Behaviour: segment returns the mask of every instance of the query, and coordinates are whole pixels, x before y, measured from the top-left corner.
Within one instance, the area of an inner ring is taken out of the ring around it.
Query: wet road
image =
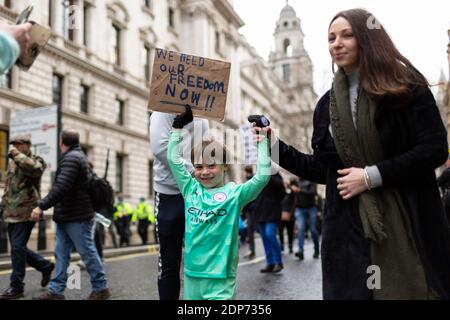
[[[284,270],[276,274],[263,274],[258,271],[266,265],[261,241],[257,240],[257,251],[256,258],[250,261],[243,257],[248,250],[246,244],[240,248],[240,262],[238,272],[238,280],[237,299],[246,300],[303,300],[322,299],[321,284],[321,264],[319,259],[312,259],[313,250],[311,242],[307,240],[305,248],[305,260],[300,261],[292,254],[283,253]],[[158,256],[154,253],[144,253],[105,259],[105,267],[113,296],[112,299],[125,300],[158,300],[157,281],[157,264]],[[77,282],[71,281],[74,288],[65,290],[66,299],[82,300],[89,295],[91,289],[88,276],[86,271],[81,271],[81,281],[77,289]],[[24,299],[29,299],[43,291],[40,286],[41,273],[28,269],[26,279],[26,291]],[[9,277],[10,271],[0,271],[0,290],[6,289],[9,283]]]

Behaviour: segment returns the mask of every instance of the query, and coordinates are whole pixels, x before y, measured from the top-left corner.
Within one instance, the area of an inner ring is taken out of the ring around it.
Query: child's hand
[[[193,116],[191,107],[187,104],[186,104],[185,108],[185,112],[182,113],[176,116],[173,122],[173,128],[180,129],[182,129],[184,126],[193,121]]]

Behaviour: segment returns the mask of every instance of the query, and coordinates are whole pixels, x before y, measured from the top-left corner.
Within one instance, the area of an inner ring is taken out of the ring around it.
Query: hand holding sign
[[[193,121],[193,115],[191,107],[187,104],[185,107],[185,112],[182,113],[176,116],[173,122],[173,128],[180,129],[181,129],[186,125]]]
[[[190,105],[195,116],[219,120],[224,120],[228,86],[231,64],[227,62],[209,59],[161,49],[156,49],[148,108],[152,110],[171,113],[178,113],[183,112],[186,104]]]

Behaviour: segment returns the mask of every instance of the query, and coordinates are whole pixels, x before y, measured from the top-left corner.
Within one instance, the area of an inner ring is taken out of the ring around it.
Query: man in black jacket
[[[54,184],[48,195],[38,202],[38,207],[33,210],[32,218],[39,219],[44,210],[54,207],[53,219],[57,224],[55,254],[57,258],[55,276],[51,281],[47,292],[34,299],[41,300],[57,300],[64,299],[64,292],[68,278],[67,269],[70,263],[70,254],[73,246],[80,255],[90,276],[93,290],[88,299],[93,300],[102,300],[110,297],[106,276],[93,240],[95,214],[88,191],[88,161],[79,144],[79,133],[71,128],[62,131],[60,142],[62,156],[59,162]]]

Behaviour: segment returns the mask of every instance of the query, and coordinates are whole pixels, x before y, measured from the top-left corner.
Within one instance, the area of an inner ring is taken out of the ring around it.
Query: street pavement
[[[249,251],[246,244],[239,248],[240,260],[238,271],[237,292],[237,299],[242,300],[322,300],[321,277],[321,264],[320,259],[312,259],[313,247],[311,241],[307,240],[305,246],[305,260],[301,261],[292,254],[283,253],[284,269],[279,273],[262,274],[258,271],[265,266],[265,258],[261,240],[257,238],[256,247],[256,258],[250,261],[243,257]],[[158,257],[157,253],[139,253],[105,259],[105,266],[112,294],[112,299],[119,300],[158,300],[157,279],[157,263]],[[25,281],[26,285],[24,299],[28,300],[44,291],[40,286],[41,274],[33,269],[28,268]],[[87,272],[83,270],[81,274],[80,288],[67,289],[65,293],[66,299],[73,300],[81,300],[87,298],[90,292],[91,288]],[[9,282],[10,270],[0,271],[0,290],[7,289]]]

